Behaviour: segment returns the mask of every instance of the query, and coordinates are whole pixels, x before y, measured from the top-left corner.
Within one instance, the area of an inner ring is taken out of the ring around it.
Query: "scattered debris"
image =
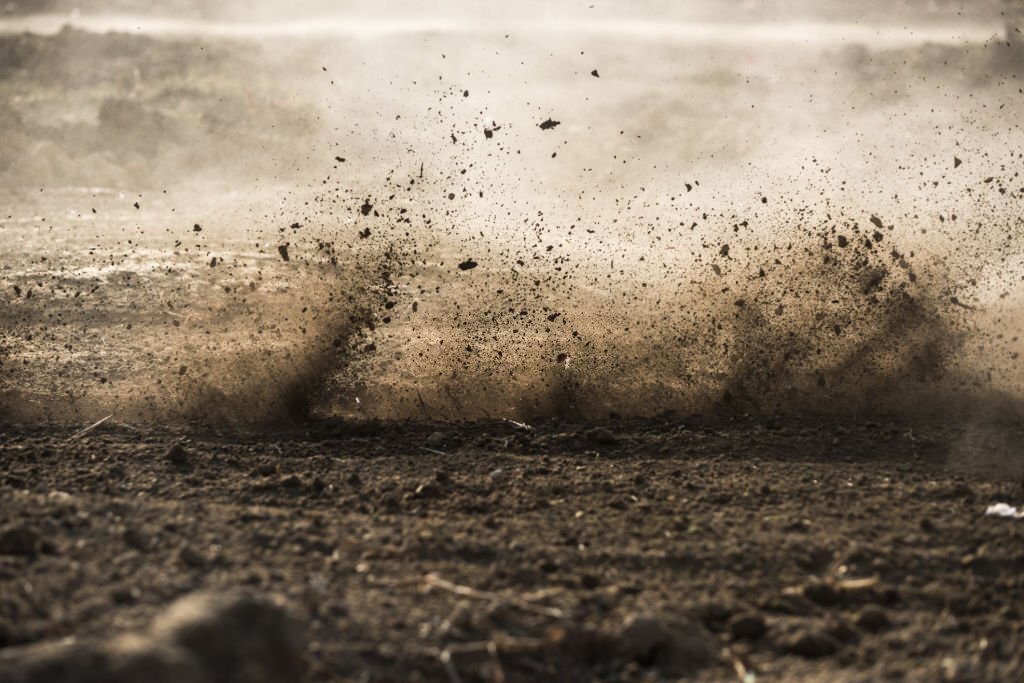
[[[1016,506],[1011,506],[1005,503],[997,503],[988,506],[985,511],[985,515],[989,516],[1005,518],[1024,519],[1024,510],[1019,510]]]
[[[564,619],[565,613],[560,609],[537,604],[524,597],[506,596],[499,593],[478,590],[473,588],[456,584],[443,579],[437,575],[432,573],[425,576],[423,580],[423,588],[428,591],[435,588],[453,593],[462,597],[491,602],[498,604],[506,604],[523,611],[541,615],[556,619]]]
[[[533,427],[525,423],[524,423],[509,419],[503,419],[503,423],[504,422],[520,430],[527,432],[532,432],[534,431]]]

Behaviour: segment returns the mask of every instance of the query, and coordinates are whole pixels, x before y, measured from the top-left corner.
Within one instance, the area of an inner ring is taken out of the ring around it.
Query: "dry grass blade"
[[[456,584],[443,579],[435,574],[427,574],[424,579],[424,585],[428,588],[438,588],[466,598],[488,601],[505,603],[524,611],[542,615],[557,619],[564,619],[564,613],[561,609],[535,604],[523,598],[508,597],[497,593],[475,589],[471,587]]]
[[[68,440],[75,440],[84,436],[91,432],[112,418],[114,415],[109,415],[70,436]]]
[[[532,432],[534,431],[533,427],[528,424],[509,419],[504,419],[503,422],[523,431],[528,432]]]

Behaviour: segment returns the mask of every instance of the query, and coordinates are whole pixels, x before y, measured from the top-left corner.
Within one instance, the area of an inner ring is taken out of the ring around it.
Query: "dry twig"
[[[463,597],[480,600],[506,603],[521,610],[557,619],[565,618],[564,612],[558,608],[535,604],[523,598],[507,597],[495,592],[482,591],[466,586],[458,585],[443,579],[432,573],[424,577],[424,583],[427,588],[438,588]]]
[[[108,415],[91,425],[77,432],[68,438],[69,441],[77,439],[82,437],[94,430],[112,418],[112,415]]]

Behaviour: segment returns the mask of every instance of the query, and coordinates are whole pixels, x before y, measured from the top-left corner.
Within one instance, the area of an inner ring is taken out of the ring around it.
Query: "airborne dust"
[[[7,420],[126,420],[260,425],[327,416],[422,420],[596,418],[664,413],[946,413],[989,415],[1016,409],[1021,393],[1022,145],[1024,46],[993,12],[946,26],[941,15],[902,31],[858,22],[788,24],[751,15],[751,24],[616,20],[599,10],[549,23],[541,16],[500,21],[453,15],[440,22],[326,24],[297,36],[248,23],[225,35],[224,24],[139,22],[139,30],[107,34],[101,23],[0,36],[2,221],[0,410]]]

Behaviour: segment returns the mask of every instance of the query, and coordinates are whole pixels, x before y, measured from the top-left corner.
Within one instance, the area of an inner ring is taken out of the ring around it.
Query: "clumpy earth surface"
[[[283,431],[248,433],[103,425],[81,437],[58,425],[2,426],[0,504],[6,513],[0,539],[0,644],[5,648],[68,636],[99,637],[142,628],[172,600],[195,591],[245,588],[285,596],[308,629],[306,680],[449,680],[451,670],[463,680],[733,680],[1012,680],[1024,668],[1024,615],[1021,611],[1024,521],[984,516],[987,505],[1024,497],[1020,476],[1001,467],[964,467],[995,446],[991,436],[954,424],[883,419],[666,418],[581,424],[551,420],[527,428],[506,422],[425,425],[325,422]],[[999,425],[999,440],[1023,435],[1020,426]]]

